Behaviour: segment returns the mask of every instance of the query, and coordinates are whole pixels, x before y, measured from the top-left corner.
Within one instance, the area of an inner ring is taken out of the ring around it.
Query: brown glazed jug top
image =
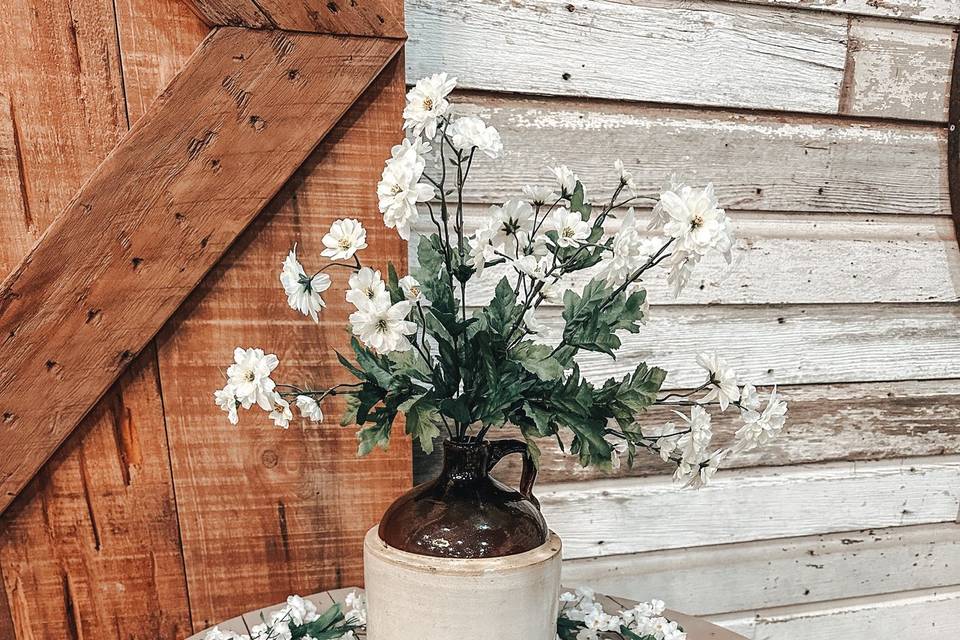
[[[526,552],[543,545],[548,540],[548,529],[532,491],[537,469],[529,457],[525,443],[515,440],[481,441],[444,441],[444,466],[438,478],[416,487],[393,503],[384,516],[379,527],[379,535],[385,543],[397,549],[417,554],[438,557],[475,559],[506,556]],[[503,457],[513,453],[524,455],[524,470],[520,491],[513,490],[489,476],[489,472]]]

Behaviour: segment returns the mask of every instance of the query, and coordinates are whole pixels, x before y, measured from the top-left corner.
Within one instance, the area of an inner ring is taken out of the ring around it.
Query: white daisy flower
[[[557,234],[557,244],[561,247],[577,247],[581,242],[586,241],[590,234],[591,228],[589,224],[583,220],[580,213],[568,211],[565,207],[559,207],[550,214],[545,223],[546,230],[554,230]]]
[[[418,280],[411,275],[407,275],[399,280],[399,285],[406,299],[413,303],[419,303],[423,306],[430,306],[430,302],[423,294],[421,285]]]
[[[425,167],[424,160],[417,155],[415,148],[411,147],[397,157],[387,161],[380,181],[377,186],[378,204],[379,211],[383,214],[385,225],[389,228],[395,228],[403,239],[408,240],[411,227],[419,217],[417,204],[431,200],[436,193],[432,185],[419,183]]]
[[[565,165],[555,167],[548,167],[554,176],[561,193],[564,197],[568,197],[572,195],[579,179],[577,175]]]
[[[323,418],[323,414],[319,403],[312,397],[304,395],[298,395],[296,398],[296,404],[302,416],[314,422],[322,422]]]
[[[415,334],[417,330],[417,325],[406,320],[412,306],[411,301],[402,301],[392,305],[376,305],[372,304],[359,309],[349,316],[352,331],[364,345],[381,354],[399,351],[407,351],[413,347],[406,336]]]
[[[390,297],[380,273],[368,267],[363,267],[358,271],[352,274],[348,280],[349,289],[346,294],[346,300],[359,309],[372,305],[378,307],[390,304]]]
[[[367,247],[366,238],[366,231],[361,223],[357,219],[347,218],[335,221],[331,226],[330,231],[323,237],[322,241],[326,248],[320,254],[333,260],[348,260],[353,257],[356,252]]]
[[[228,420],[234,425],[238,424],[238,414],[237,409],[238,405],[234,389],[229,383],[222,389],[216,390],[214,394],[216,405],[228,414]]]
[[[677,249],[703,256],[713,249],[728,256],[732,248],[733,240],[732,225],[723,209],[719,207],[712,184],[708,184],[705,189],[681,188],[679,192],[668,191],[661,194],[660,202],[668,218],[663,230],[668,235],[677,239]]]
[[[312,277],[307,275],[303,267],[297,259],[296,252],[296,245],[284,260],[280,276],[280,281],[287,296],[289,307],[310,317],[318,323],[318,311],[326,305],[320,294],[329,288],[331,281],[328,275],[322,273],[318,273]]]
[[[290,420],[292,420],[293,416],[289,403],[278,394],[274,393],[272,397],[272,410],[268,417],[273,420],[275,425],[284,429],[288,428]]]
[[[700,353],[696,359],[697,363],[708,372],[707,383],[711,385],[702,401],[704,402],[719,401],[721,411],[725,411],[730,403],[737,401],[740,397],[740,390],[738,386],[736,373],[720,358],[715,354]]]
[[[244,409],[248,409],[255,403],[268,412],[273,409],[273,392],[276,385],[270,377],[271,372],[279,365],[279,360],[275,354],[265,354],[263,350],[257,348],[245,349],[237,347],[234,352],[235,362],[227,368],[228,386],[233,389],[236,398]]]
[[[422,132],[429,140],[435,137],[439,120],[448,112],[450,104],[447,97],[456,85],[456,79],[448,77],[446,73],[440,73],[420,79],[416,84],[407,94],[407,103],[402,115],[404,119],[404,129],[411,129],[414,135],[419,136]]]
[[[448,130],[454,148],[464,152],[469,152],[474,148],[482,152],[492,159],[499,157],[503,150],[500,134],[494,127],[486,125],[482,119],[472,116],[464,116],[454,121]]]
[[[501,206],[490,206],[489,213],[492,219],[496,221],[496,234],[491,240],[492,244],[502,252],[508,255],[518,255],[521,246],[526,245],[533,230],[533,209],[528,202],[517,199],[510,199]]]
[[[637,191],[637,186],[632,173],[626,169],[624,163],[620,158],[615,161],[615,169],[617,170],[620,182],[629,192],[631,195],[635,196]]]
[[[542,206],[546,204],[552,204],[557,201],[558,197],[554,191],[550,187],[526,185],[522,187],[522,193],[533,206]]]

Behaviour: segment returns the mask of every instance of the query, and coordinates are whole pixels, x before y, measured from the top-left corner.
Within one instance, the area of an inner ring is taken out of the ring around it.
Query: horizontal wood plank
[[[573,101],[564,99],[531,99],[470,94],[454,98],[460,113],[480,116],[499,129],[506,151],[497,162],[482,158],[474,163],[464,195],[472,202],[489,203],[520,195],[523,185],[553,183],[545,167],[568,163],[586,185],[588,201],[606,203],[617,181],[612,162],[619,157],[634,174],[641,195],[655,197],[670,174],[676,172],[694,184],[715,183],[719,200],[728,209],[741,211],[950,215],[947,181],[946,130],[933,126],[832,120],[649,107],[619,103]]]
[[[762,448],[730,455],[724,462],[724,469],[758,466],[777,466],[843,460],[871,460],[913,456],[960,454],[960,431],[953,426],[960,423],[960,383],[956,379],[883,383],[785,386],[778,391],[789,400],[789,418],[781,436]],[[555,439],[546,438],[538,441],[541,452],[539,479],[540,483],[558,483],[618,477],[644,476],[671,473],[672,468],[655,456],[641,452],[631,468],[625,463],[618,469],[607,471],[580,466],[577,457],[561,451]],[[736,431],[742,424],[737,411],[715,412],[712,421],[715,442],[720,446],[732,442]],[[495,468],[495,476],[517,487],[521,464],[509,456]],[[667,407],[654,407],[641,417],[641,424],[652,426],[678,420]],[[430,473],[434,466],[422,459],[417,470],[422,474]],[[516,436],[511,429],[495,433],[494,437]]]
[[[960,524],[948,523],[842,533],[714,546],[655,551],[640,554],[568,561],[563,564],[563,578],[566,584],[589,585],[601,592],[614,593],[640,601],[658,597],[676,608],[695,615],[708,615],[750,609],[760,609],[953,585],[956,581],[960,564]]]
[[[960,24],[960,6],[953,0],[747,0],[731,0],[735,2],[814,10],[915,21],[955,24]]]
[[[737,240],[730,265],[719,254],[708,257],[695,269],[691,284],[676,298],[666,282],[666,271],[656,269],[643,283],[652,304],[783,304],[950,302],[960,301],[960,252],[950,219],[939,217],[756,214],[741,212],[732,215]],[[485,270],[480,279],[467,287],[467,304],[481,306],[489,302],[500,279],[514,270],[505,265]],[[473,205],[466,209],[465,227],[471,232],[487,214],[485,206]],[[597,272],[596,268],[572,274],[570,281],[575,288],[583,287]],[[605,225],[612,236],[619,228],[618,221]],[[418,229],[430,233],[432,226],[428,219]],[[415,257],[416,245],[411,242],[410,257]],[[648,215],[637,211],[641,221]]]
[[[862,463],[831,463],[753,470],[736,470],[716,475],[712,484],[698,491],[683,490],[661,478],[611,480],[543,486],[538,493],[547,522],[564,539],[564,558],[571,559],[627,554],[647,551],[876,528],[956,521],[960,504],[960,457],[949,456]]]
[[[830,12],[797,12],[770,2],[756,2],[767,6],[722,2],[700,2],[693,8],[655,0],[633,2],[541,0],[519,3],[472,0],[457,2],[407,1],[411,36],[407,72],[412,79],[443,70],[457,77],[462,88],[517,93],[572,96],[663,103],[946,121],[945,98],[949,89],[953,31],[950,26],[864,18],[848,19]],[[490,60],[490,64],[469,64],[476,59]]]
[[[611,376],[619,377],[634,369],[641,360],[668,370],[665,388],[694,388],[703,382],[704,374],[694,361],[699,352],[717,352],[737,370],[741,380],[761,384],[796,384],[960,378],[960,309],[955,305],[846,305],[745,307],[737,306],[709,306],[653,307],[649,323],[637,334],[625,334],[616,361],[603,354],[586,352],[577,357],[583,372],[597,382]],[[564,324],[558,308],[541,309],[537,316],[558,334]]]
[[[836,113],[846,54],[846,19],[828,14],[795,13],[778,9],[704,1],[692,7],[648,0],[628,3],[599,0],[532,0],[524,3],[475,0],[455,1],[407,0],[407,21],[409,33],[408,76],[413,79],[443,70],[457,77],[462,88],[689,104]]]
[[[231,29],[221,29],[207,39],[185,69],[103,163],[0,289],[0,355],[16,365],[0,371],[0,406],[5,427],[0,435],[0,451],[17,452],[0,458],[0,508],[4,508],[179,305],[209,269],[398,50],[399,41]],[[35,403],[36,388],[45,388],[49,402]]]
[[[753,612],[746,615],[716,617],[713,621],[752,640],[868,640],[897,640],[901,638],[922,638],[926,640],[954,640],[960,636],[960,585],[896,594],[881,598],[872,597]]]
[[[926,24],[905,24],[886,20],[854,19],[850,23],[848,69],[841,98],[840,113],[848,115],[946,122],[953,56],[955,48],[956,32],[948,28]]]

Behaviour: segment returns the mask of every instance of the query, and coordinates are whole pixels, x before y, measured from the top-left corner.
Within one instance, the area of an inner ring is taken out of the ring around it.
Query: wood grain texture
[[[131,366],[129,370],[5,513],[0,528],[0,556],[5,588],[19,640],[50,638],[95,638],[105,640],[125,640],[136,637],[179,638],[190,632],[189,611],[159,385],[153,349],[148,349]]]
[[[190,56],[199,46],[210,30],[183,0],[116,0],[116,16],[122,60],[123,83],[128,117],[132,125],[136,122],[171,81],[186,65]]]
[[[781,7],[816,10],[916,21],[952,24],[960,24],[960,6],[953,0],[731,0],[751,4],[772,5]]]
[[[750,612],[714,618],[714,622],[754,640],[833,640],[840,637],[855,640],[892,640],[909,637],[920,637],[931,640],[954,640],[960,632],[960,587],[952,586],[901,593],[881,598],[871,597]]]
[[[952,426],[960,423],[960,386],[955,379],[908,382],[786,386],[778,390],[789,402],[789,419],[781,437],[760,449],[732,455],[723,461],[725,468],[790,465],[825,461],[870,460],[911,456],[929,456],[960,453],[960,432]],[[556,483],[618,477],[643,476],[672,473],[672,468],[657,457],[640,452],[632,469],[624,463],[619,469],[607,471],[581,467],[576,457],[562,452],[554,439],[538,440],[541,451],[539,482]],[[714,440],[720,445],[729,444],[742,423],[736,411],[713,415]],[[521,465],[509,457],[497,466],[495,475],[516,487]],[[642,416],[641,424],[654,426],[678,419],[667,407],[655,407]],[[417,466],[422,475],[436,466],[424,460]],[[505,429],[502,437],[517,435]]]
[[[697,2],[695,7],[651,0],[637,2],[541,0],[520,3],[478,0],[456,1],[407,0],[407,20],[410,39],[408,74],[413,79],[443,70],[458,78],[463,88],[702,105],[836,113],[846,54],[846,20],[836,15],[803,13],[714,2]]]
[[[397,51],[398,41],[224,29],[208,38],[198,54],[102,165],[0,289],[0,354],[18,365],[0,373],[0,394],[5,424],[0,450],[16,448],[20,456],[5,456],[0,464],[0,508],[21,488],[252,219]],[[32,401],[31,390],[40,385],[48,389],[50,402],[42,407]],[[62,264],[71,264],[73,277],[63,277]],[[152,313],[139,314],[142,304],[149,304]]]
[[[523,185],[552,183],[545,167],[567,163],[587,185],[589,200],[605,203],[616,183],[613,161],[620,157],[635,176],[642,195],[656,196],[668,175],[675,171],[695,185],[713,181],[720,200],[727,209],[744,211],[948,215],[950,210],[947,183],[946,132],[942,127],[812,118],[681,110],[616,103],[469,95],[455,97],[459,113],[481,116],[501,132],[505,150],[500,160],[474,163],[465,194],[471,202],[490,203],[520,195]]]
[[[19,128],[15,119],[11,101],[7,96],[0,94],[0,201],[3,205],[0,215],[0,220],[4,233],[4,242],[0,243],[0,273],[7,273],[16,266],[36,239],[37,231],[36,226],[32,224],[31,214],[27,206],[26,182]]]
[[[297,31],[336,34],[405,38],[403,0],[301,0],[296,2],[288,0],[186,0],[210,25],[247,27],[257,29],[283,29]]]
[[[741,380],[761,384],[794,384],[891,381],[960,378],[960,309],[955,305],[843,305],[797,306],[730,306],[653,307],[649,323],[637,334],[623,335],[623,346],[615,361],[602,354],[586,353],[578,357],[584,375],[596,381],[624,375],[643,360],[669,371],[664,388],[694,388],[703,382],[704,373],[694,362],[699,352],[718,352],[738,373]],[[542,309],[537,316],[555,331],[563,325],[558,308]]]
[[[652,304],[791,304],[953,302],[960,300],[960,252],[951,221],[942,217],[927,217],[757,213],[739,212],[732,215],[737,240],[730,265],[720,255],[707,256],[696,269],[690,285],[676,298],[666,283],[666,271],[657,270],[643,281]],[[467,290],[468,304],[480,306],[490,301],[497,283],[504,275],[516,273],[507,265],[489,268]],[[488,213],[483,205],[467,207],[465,225],[472,231]],[[571,275],[573,287],[582,287],[599,271],[594,268]],[[617,233],[620,222],[614,221],[605,226],[610,235]],[[426,233],[433,228],[428,219],[419,228]],[[645,221],[649,214],[637,210],[638,219]],[[411,244],[410,258],[415,257],[415,244]]]
[[[408,74],[412,79],[443,70],[457,77],[462,88],[534,94],[576,96],[622,100],[925,120],[946,121],[945,97],[949,88],[953,30],[950,26],[861,18],[848,19],[831,13],[794,12],[773,6],[762,7],[705,1],[689,7],[654,0],[626,3],[602,0],[573,3],[555,0],[515,3],[500,1],[437,2],[412,0],[407,4],[411,35]],[[491,65],[472,64],[477,59],[490,59]]]
[[[892,593],[955,584],[960,563],[960,524],[948,523],[842,533],[652,552],[631,555],[569,561],[563,564],[563,579],[567,584],[589,585],[601,592],[618,594],[641,601],[659,597],[680,610],[700,616]]]
[[[27,226],[38,235],[68,203],[81,185],[127,129],[114,15],[112,0],[66,0],[38,5],[27,0],[16,0],[4,3],[4,18],[0,23],[0,90],[11,102],[20,151],[21,176],[24,181],[23,204]]]
[[[538,493],[547,522],[564,540],[564,559],[571,559],[628,554],[655,550],[719,544],[875,528],[956,521],[960,501],[960,456],[948,456],[887,461],[829,463],[754,470],[734,470],[715,476],[713,483],[698,491],[683,491],[668,480],[658,478],[610,480],[543,486]],[[683,514],[682,525],[674,518],[659,517],[666,513]]]
[[[367,223],[368,235],[364,259],[383,268],[389,259],[405,270],[405,245],[377,220],[375,186],[391,147],[401,136],[398,125],[403,103],[402,61],[388,68],[200,286],[163,331],[160,340],[160,360],[184,550],[196,630],[293,593],[304,593],[361,582],[361,535],[378,520],[387,506],[410,485],[410,442],[399,436],[390,450],[357,460],[354,430],[337,427],[341,404],[324,403],[325,420],[321,425],[296,420],[288,431],[275,428],[262,412],[245,413],[238,428],[231,425],[211,401],[211,391],[224,385],[223,369],[232,358],[233,345],[258,346],[278,355],[282,363],[275,378],[318,387],[346,380],[333,352],[349,344],[344,322],[349,310],[342,294],[348,275],[335,271],[320,326],[290,310],[277,279],[283,258],[296,241],[307,268],[320,262],[321,239],[334,219],[350,215]]]
[[[850,115],[946,122],[948,97],[956,32],[948,27],[925,24],[905,24],[886,20],[857,18],[850,22],[848,67],[841,99],[840,113]]]

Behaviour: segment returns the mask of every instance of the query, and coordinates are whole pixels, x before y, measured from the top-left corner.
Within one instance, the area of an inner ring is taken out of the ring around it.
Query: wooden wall
[[[249,415],[238,428],[230,426],[212,403],[212,390],[222,385],[222,372],[236,344],[261,346],[280,355],[286,375],[322,384],[334,376],[332,350],[344,347],[346,306],[332,301],[321,328],[288,312],[276,278],[281,260],[296,239],[306,254],[319,254],[323,229],[345,212],[360,218],[376,211],[375,186],[385,157],[396,140],[404,87],[402,63],[393,62],[299,171],[0,519],[0,637],[5,640],[182,638],[213,623],[299,592],[304,593],[360,583],[361,536],[410,481],[410,444],[401,440],[388,452],[357,461],[354,433],[336,427],[335,410],[325,426],[295,422],[287,432]],[[6,241],[0,245],[0,272],[7,273],[198,46],[209,30],[181,0],[9,0],[0,29],[0,218]],[[371,225],[371,254],[381,260],[405,255],[396,235]]]
[[[655,194],[668,173],[676,169],[695,181],[713,180],[740,236],[731,265],[709,260],[698,269],[696,281],[675,301],[662,283],[652,285],[653,319],[641,334],[626,337],[623,358],[584,357],[584,370],[597,378],[623,373],[645,358],[667,368],[671,389],[700,384],[695,353],[716,350],[750,381],[779,385],[792,404],[784,437],[765,450],[735,457],[713,485],[699,493],[677,491],[656,460],[606,476],[579,468],[555,450],[545,452],[539,495],[551,526],[565,538],[565,581],[640,599],[660,596],[680,610],[708,616],[754,640],[952,638],[960,636],[960,256],[950,215],[947,179],[947,99],[960,11],[957,0],[672,2],[664,0],[407,0],[407,78],[444,70],[459,78],[458,109],[483,116],[500,129],[506,151],[502,160],[475,164],[469,194],[475,218],[489,205],[519,194],[521,185],[548,181],[544,166],[564,162],[579,172],[598,200],[614,182],[613,159],[622,158],[648,194]],[[489,298],[495,279],[471,293],[475,305]],[[736,425],[722,419],[718,438],[730,438]],[[433,461],[419,457],[416,475],[429,475]],[[649,415],[652,422],[668,418],[660,410]]]

